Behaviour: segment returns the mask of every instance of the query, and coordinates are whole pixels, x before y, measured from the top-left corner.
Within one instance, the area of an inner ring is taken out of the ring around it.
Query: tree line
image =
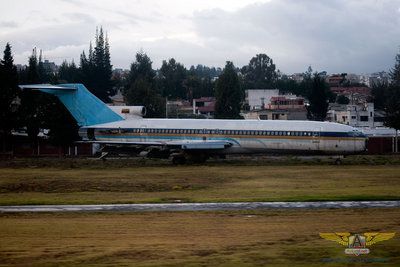
[[[325,118],[329,103],[337,100],[323,77],[317,72],[313,73],[311,66],[305,73],[303,81],[299,83],[285,76],[278,79],[276,66],[271,58],[265,54],[258,54],[249,60],[248,65],[238,68],[228,61],[223,69],[198,65],[187,69],[173,58],[163,61],[160,69],[154,71],[150,57],[142,51],[137,52],[128,72],[123,76],[113,76],[109,44],[107,35],[102,28],[96,30],[94,47],[90,42],[88,52],[83,51],[80,57],[79,67],[73,62],[63,62],[56,73],[45,68],[41,53],[38,56],[35,48],[29,58],[27,68],[17,71],[13,62],[11,45],[7,43],[0,66],[1,114],[1,131],[4,147],[11,130],[25,127],[30,138],[34,141],[40,129],[49,129],[49,136],[56,144],[67,144],[78,138],[76,122],[56,97],[36,91],[20,90],[17,84],[60,83],[82,83],[95,95],[104,102],[110,102],[110,97],[120,90],[124,97],[125,102],[129,105],[146,105],[148,117],[165,117],[165,99],[183,99],[190,100],[204,96],[216,96],[215,118],[226,119],[239,119],[244,100],[244,89],[255,89],[276,88],[283,92],[305,96],[309,101],[308,118],[312,120],[321,120]],[[389,114],[394,114],[394,119],[387,122],[389,126],[396,128],[400,109],[398,105],[400,80],[400,56],[397,54],[395,66],[391,73],[394,83],[373,89],[374,102],[381,102]]]

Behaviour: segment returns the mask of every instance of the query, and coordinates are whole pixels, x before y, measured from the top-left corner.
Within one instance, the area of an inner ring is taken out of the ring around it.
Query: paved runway
[[[324,202],[247,202],[225,203],[179,203],[157,204],[116,204],[94,205],[40,205],[18,206],[0,206],[0,212],[52,212],[75,211],[189,211],[212,210],[251,210],[260,209],[264,210],[273,209],[329,209],[352,208],[377,208],[400,207],[400,201],[328,201]]]

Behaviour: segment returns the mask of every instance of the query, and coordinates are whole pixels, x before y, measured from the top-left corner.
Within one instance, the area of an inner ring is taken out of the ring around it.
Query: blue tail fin
[[[79,126],[87,126],[124,120],[123,118],[111,110],[108,106],[87,90],[83,84],[60,84],[55,86],[47,84],[39,84],[37,85],[21,85],[21,89],[36,89],[46,93],[52,94],[58,97],[76,120]]]

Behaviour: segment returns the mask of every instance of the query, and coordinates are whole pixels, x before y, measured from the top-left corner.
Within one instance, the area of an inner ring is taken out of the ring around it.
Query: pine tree
[[[237,119],[241,118],[240,113],[242,98],[242,92],[240,86],[239,79],[234,67],[233,63],[228,61],[223,71],[219,77],[216,83],[216,97],[215,112],[214,117],[220,119]]]
[[[74,62],[73,60],[71,64],[70,65],[67,61],[63,61],[63,63],[59,66],[58,71],[58,75],[59,83],[75,83],[80,82],[79,71],[77,67]]]
[[[40,128],[41,128],[40,109],[39,109],[41,101],[40,100],[40,94],[38,91],[26,90],[22,90],[21,95],[21,104],[20,108],[23,119],[21,122],[27,129],[27,133],[32,142],[36,142],[38,133]],[[27,73],[27,78],[26,82],[29,84],[37,84],[41,83],[38,67],[38,60],[36,51],[36,47],[32,50],[32,54],[29,58]]]
[[[108,38],[108,34],[106,34],[104,46],[104,67],[106,78],[107,76],[110,80],[111,83],[112,72],[112,69],[110,51],[110,47]]]
[[[380,110],[384,110],[385,107],[386,97],[385,95],[387,90],[388,84],[379,82],[374,84],[371,90],[371,94],[373,99],[374,105],[375,110],[379,109]]]
[[[88,56],[86,56],[84,50],[82,53],[80,59],[80,68],[82,75],[82,81],[89,90],[100,99],[105,102],[109,102],[110,100],[109,96],[115,94],[115,91],[113,87],[112,76],[112,67],[110,57],[110,51],[109,53],[110,46],[108,40],[108,36],[104,37],[104,33],[102,27],[100,27],[100,30],[96,29],[95,44],[94,49],[90,41],[89,52]]]
[[[92,44],[92,42],[90,42],[89,49],[89,54],[88,63],[91,65],[95,64],[94,63],[94,54]]]
[[[391,70],[390,74],[393,81],[393,83],[400,85],[400,54],[397,54],[395,58],[395,65],[393,69]]]
[[[32,54],[30,58],[29,56],[28,69],[28,78],[27,76],[28,81],[27,82],[32,84],[36,84],[40,83],[40,79],[38,67],[38,61],[36,49],[35,47],[32,51]]]
[[[15,66],[13,62],[13,58],[11,50],[11,45],[7,42],[4,52],[3,58],[0,62],[0,134],[2,137],[2,141],[3,153],[8,149],[6,146],[11,130],[17,127],[18,117],[18,113],[17,106],[14,102],[19,94],[18,81],[17,71]]]
[[[40,50],[38,62],[37,69],[39,76],[39,82],[41,83],[48,82],[48,79],[47,79],[44,67],[42,57],[42,50]]]
[[[396,62],[394,67],[391,71],[390,75],[391,75],[392,80],[391,84],[387,87],[386,94],[386,99],[385,110],[386,114],[385,121],[385,125],[392,128],[396,129],[395,146],[395,152],[398,152],[398,137],[397,132],[400,128],[400,54],[397,54],[395,58]]]
[[[311,80],[311,91],[308,97],[310,102],[310,106],[308,108],[308,113],[307,115],[308,119],[318,121],[323,121],[326,116],[329,104],[328,97],[328,93],[329,89],[327,84],[323,78],[316,73],[315,73],[313,78]]]
[[[94,66],[101,72],[105,65],[105,45],[103,32],[102,28],[100,28],[100,32],[99,34],[97,29],[96,32],[96,40],[94,52],[93,51]]]

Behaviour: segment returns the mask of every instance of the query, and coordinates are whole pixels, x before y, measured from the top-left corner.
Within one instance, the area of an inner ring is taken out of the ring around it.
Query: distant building
[[[206,117],[207,118],[212,118],[214,115],[216,98],[214,97],[202,97],[198,99],[193,99],[193,106],[192,108],[193,114],[198,115],[202,115]]]
[[[347,97],[350,101],[350,104],[356,104],[354,105],[367,103],[370,97],[371,93],[371,88],[367,87],[330,87],[331,91],[338,95],[343,95]]]
[[[332,122],[336,122],[344,124],[355,127],[368,127],[370,128],[378,126],[382,126],[381,122],[374,123],[374,103],[365,103],[365,104],[355,105],[350,105],[330,104],[328,109],[327,116],[327,120]]]
[[[270,99],[272,98],[270,97],[275,97],[279,96],[279,89],[249,89],[245,90],[246,97],[245,99],[246,103],[250,106],[250,110],[260,110],[264,108],[266,104],[267,105],[271,103]]]
[[[331,87],[330,90],[338,94],[339,93],[357,93],[361,94],[370,95],[371,91],[371,88],[367,87]]]
[[[307,120],[307,113],[306,111],[288,110],[260,110],[258,111],[254,111],[243,114],[242,114],[246,120]]]
[[[355,74],[351,73],[352,74],[347,74],[346,79],[350,84],[359,84],[361,83],[361,79],[360,75]]]
[[[370,88],[371,87],[381,84],[388,84],[390,79],[389,74],[383,71],[382,72],[374,73],[370,74],[368,78],[367,84]]]
[[[121,91],[119,89],[115,95],[110,97],[111,101],[112,101],[112,105],[117,106],[125,106],[126,104],[124,100],[124,96],[123,96]]]
[[[166,106],[167,110],[167,114],[166,114],[168,118],[184,118],[193,117],[193,110],[192,106],[189,101],[185,100],[178,100],[172,101],[168,100]]]
[[[302,82],[304,78],[304,74],[302,73],[296,73],[292,74],[290,77],[289,75],[290,79],[291,79],[297,82],[297,83],[301,83]]]
[[[307,112],[304,103],[305,99],[302,97],[298,97],[294,95],[281,95],[281,96],[270,97],[270,104],[265,105],[262,110],[253,110],[245,114],[244,115],[245,119],[275,120],[307,120]]]
[[[53,74],[57,72],[57,67],[55,63],[54,62],[50,62],[47,60],[46,59],[43,63],[43,67],[46,72],[49,73],[53,73]]]
[[[265,106],[265,109],[271,110],[276,109],[298,110],[306,110],[304,104],[305,99],[302,97],[298,97],[295,95],[282,95],[284,96],[271,97],[270,101],[271,103]]]
[[[345,73],[341,73],[343,74],[334,74],[328,77],[327,80],[328,84],[332,87],[333,86],[338,86],[342,84],[343,84],[346,79],[347,74]]]

